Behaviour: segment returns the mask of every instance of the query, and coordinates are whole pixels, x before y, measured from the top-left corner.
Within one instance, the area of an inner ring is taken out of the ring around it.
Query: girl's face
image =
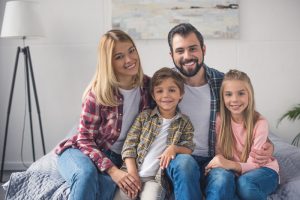
[[[112,63],[114,70],[115,74],[119,81],[126,80],[128,80],[127,78],[131,78],[129,80],[131,80],[132,76],[135,76],[138,72],[140,65],[139,57],[136,49],[132,43],[130,42],[116,42],[115,48],[114,48],[113,52]]]
[[[224,82],[224,84],[223,97],[225,106],[231,113],[232,117],[234,121],[239,122],[243,121],[243,112],[247,107],[249,103],[249,95],[248,91],[244,82],[239,80],[228,80]]]
[[[182,97],[182,95],[178,86],[177,86],[172,78],[167,78],[161,82],[161,84],[154,86],[153,93],[153,97],[159,109],[161,115],[165,118],[169,119],[175,116],[176,108],[179,102]]]

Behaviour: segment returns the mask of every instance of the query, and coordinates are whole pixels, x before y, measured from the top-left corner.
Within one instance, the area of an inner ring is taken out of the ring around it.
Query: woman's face
[[[127,78],[131,78],[137,74],[140,66],[140,62],[138,54],[136,49],[132,43],[130,42],[116,42],[115,48],[114,48],[113,52],[112,63],[116,76],[119,81],[123,80]]]

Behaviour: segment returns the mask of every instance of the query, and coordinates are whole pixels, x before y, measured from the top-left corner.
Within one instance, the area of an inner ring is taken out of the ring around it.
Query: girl
[[[252,85],[249,78],[246,73],[236,70],[230,70],[225,76],[220,89],[220,112],[217,117],[216,122],[217,143],[216,148],[216,155],[209,163],[206,167],[207,180],[206,197],[208,200],[213,199],[254,199],[256,200],[267,199],[267,195],[275,191],[278,184],[279,174],[278,176],[279,166],[275,158],[271,158],[265,165],[261,166],[253,162],[254,158],[249,155],[251,149],[261,149],[263,145],[266,141],[269,133],[267,120],[257,112],[255,111],[254,94]]]
[[[148,87],[150,82],[149,78],[143,74],[138,53],[135,45],[133,41],[125,32],[118,30],[112,30],[104,34],[100,41],[98,49],[98,62],[95,76],[94,77],[84,93],[80,121],[77,131],[77,134],[59,144],[55,151],[59,155],[58,162],[58,167],[61,174],[71,186],[70,199],[86,200],[103,199],[112,199],[117,184],[122,189],[131,181],[136,182],[131,175],[119,169],[122,165],[122,161],[120,153],[129,128],[140,111],[148,109],[151,97],[148,91]],[[133,192],[137,190],[137,186],[128,187],[125,192]]]
[[[165,178],[162,174],[160,169],[167,168],[171,160],[175,158],[176,154],[191,154],[194,147],[193,138],[193,127],[188,117],[180,113],[177,108],[178,104],[184,93],[184,82],[182,76],[170,68],[162,68],[153,75],[151,83],[151,93],[157,105],[153,110],[149,109],[142,112],[136,119],[128,134],[122,150],[122,158],[124,159],[128,173],[138,180],[141,189],[141,193],[124,193],[119,190],[116,194],[115,199],[136,199],[138,195],[141,200],[160,200],[165,198],[166,190],[166,183]]]

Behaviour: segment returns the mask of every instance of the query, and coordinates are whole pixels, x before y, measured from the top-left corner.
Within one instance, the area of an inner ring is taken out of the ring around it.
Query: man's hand
[[[261,150],[254,149],[250,152],[250,156],[254,158],[254,162],[258,164],[259,166],[263,166],[264,165],[268,162],[272,155],[274,150],[274,147],[272,143],[268,140],[263,146]]]

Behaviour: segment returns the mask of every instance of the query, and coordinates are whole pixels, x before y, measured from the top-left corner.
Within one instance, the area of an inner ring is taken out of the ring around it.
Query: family
[[[193,200],[204,198],[208,200],[219,199],[267,199],[267,196],[276,190],[279,180],[279,167],[276,159],[272,156],[274,148],[268,137],[268,121],[255,110],[254,94],[251,82],[246,73],[238,70],[230,70],[225,74],[204,64],[206,47],[201,33],[190,23],[182,23],[172,28],[168,35],[168,42],[175,69],[164,67],[155,72],[151,79],[143,73],[139,55],[134,42],[129,35],[120,30],[110,30],[102,36],[98,49],[98,61],[95,75],[83,95],[82,111],[76,135],[65,140],[56,147],[55,152],[59,155],[58,162],[59,172],[71,187],[70,200],[85,200],[102,199],[106,200],[131,199],[153,200],[160,199]]]

